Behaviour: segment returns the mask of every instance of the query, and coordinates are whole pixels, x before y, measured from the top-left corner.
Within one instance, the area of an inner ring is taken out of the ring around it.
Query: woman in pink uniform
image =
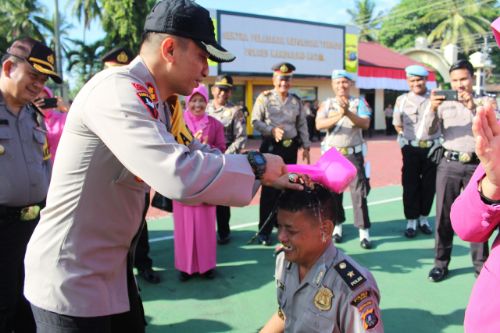
[[[216,264],[216,206],[203,204],[195,206],[188,206],[173,200],[174,237],[175,266],[180,272],[180,281],[187,281],[193,274],[198,273],[207,278],[213,278]],[[186,124],[195,137],[201,142],[209,145],[213,148],[217,148],[223,152],[226,148],[223,125],[216,119],[206,114],[205,110],[208,102],[208,89],[200,84],[186,99],[186,109],[184,116]]]
[[[44,87],[42,91],[37,98],[33,102],[44,115],[44,120],[47,130],[47,138],[51,159],[53,164],[55,158],[56,152],[67,116],[68,107],[60,97],[55,97],[50,88]],[[46,99],[51,99],[56,98],[57,104],[53,107],[48,107],[45,103]]]
[[[476,138],[476,152],[481,162],[463,193],[457,198],[452,207],[451,214],[451,219],[454,230],[463,240],[473,242],[484,242],[488,240],[500,224],[500,125],[496,120],[495,111],[492,105],[479,106],[473,124],[473,131]],[[473,288],[465,314],[464,325],[465,333],[500,333],[500,319],[498,315],[498,309],[500,309],[500,245],[500,238],[497,234],[488,259],[485,263]],[[500,46],[500,37],[497,32],[500,28],[500,17],[491,25]]]

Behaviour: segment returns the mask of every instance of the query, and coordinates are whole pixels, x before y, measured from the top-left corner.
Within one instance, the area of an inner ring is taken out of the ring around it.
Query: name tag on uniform
[[[9,123],[8,119],[0,119],[0,125],[9,125]]]

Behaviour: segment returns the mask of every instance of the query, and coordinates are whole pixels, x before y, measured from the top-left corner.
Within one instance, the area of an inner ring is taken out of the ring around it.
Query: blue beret
[[[332,80],[340,78],[344,78],[348,79],[352,81],[354,81],[354,76],[353,78],[352,74],[351,74],[344,70],[333,70],[331,78],[332,78]]]
[[[427,77],[429,74],[427,70],[423,67],[419,65],[411,65],[405,68],[405,69],[407,77],[412,76]]]

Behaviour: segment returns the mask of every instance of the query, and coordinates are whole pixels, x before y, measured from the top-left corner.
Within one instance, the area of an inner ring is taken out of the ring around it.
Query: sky
[[[349,24],[350,18],[346,9],[354,9],[354,0],[260,0],[196,0],[196,2],[206,8],[248,13],[317,22],[336,24]],[[72,32],[72,38],[82,39],[83,35],[83,25],[79,23],[77,19],[70,15],[74,0],[59,0],[60,12],[64,15],[71,19],[70,21],[75,27]],[[91,29],[86,32],[86,39],[90,42],[102,38],[104,34],[98,22],[92,22]],[[377,13],[380,11],[386,12],[400,1],[398,0],[374,0],[376,5],[375,10]],[[54,9],[54,0],[40,0],[48,9],[51,14]]]

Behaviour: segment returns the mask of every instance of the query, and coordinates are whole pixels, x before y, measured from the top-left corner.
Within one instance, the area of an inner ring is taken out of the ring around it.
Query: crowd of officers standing
[[[437,199],[435,229],[435,266],[429,273],[430,281],[439,282],[447,276],[452,249],[453,231],[450,220],[451,204],[468,182],[479,161],[474,151],[475,144],[471,129],[476,107],[482,104],[482,98],[472,93],[473,69],[469,61],[461,60],[450,67],[451,86],[458,96],[451,100],[435,91],[430,92],[426,87],[428,72],[424,67],[414,65],[406,68],[409,91],[398,98],[394,106],[393,121],[403,156],[402,180],[404,213],[408,223],[403,234],[409,238],[416,237],[418,230],[427,236],[433,233],[428,219],[435,194]],[[22,295],[24,274],[23,260],[27,243],[37,223],[46,198],[51,172],[43,122],[40,113],[32,103],[50,76],[57,84],[62,81],[54,69],[54,54],[48,47],[30,38],[12,44],[2,59],[2,70],[0,81],[0,266],[5,268],[0,276],[0,331],[28,331],[34,327],[28,304]],[[369,235],[370,223],[367,204],[367,197],[370,189],[364,166],[362,130],[369,128],[372,111],[364,99],[350,95],[355,79],[344,70],[333,70],[332,77],[333,96],[321,103],[315,121],[316,129],[327,132],[321,147],[328,149],[334,147],[356,166],[357,176],[350,186],[354,212],[354,224],[359,230],[360,246],[369,250],[372,246]],[[294,67],[291,63],[282,62],[272,68],[274,89],[262,92],[257,98],[251,114],[251,125],[263,136],[259,152],[280,155],[287,164],[295,164],[301,149],[303,162],[310,163],[310,139],[306,117],[300,97],[290,92]],[[207,111],[224,125],[228,149],[225,154],[237,154],[243,150],[247,139],[245,114],[241,108],[230,103],[233,80],[229,75],[217,77],[211,91],[214,98],[208,104]],[[271,234],[276,224],[276,203],[281,192],[273,187],[263,186],[260,202],[258,239],[262,245],[272,245]],[[154,283],[160,282],[148,256],[147,228],[136,256],[147,263],[135,263],[145,280]],[[230,209],[226,206],[217,206],[218,243],[222,245],[230,241]],[[333,241],[342,242],[342,224],[345,220],[341,193],[333,195],[336,214]],[[488,243],[471,243],[471,252],[476,275],[480,270],[488,255]],[[123,52],[115,52],[116,56],[123,58]],[[148,192],[145,203],[149,203]]]

